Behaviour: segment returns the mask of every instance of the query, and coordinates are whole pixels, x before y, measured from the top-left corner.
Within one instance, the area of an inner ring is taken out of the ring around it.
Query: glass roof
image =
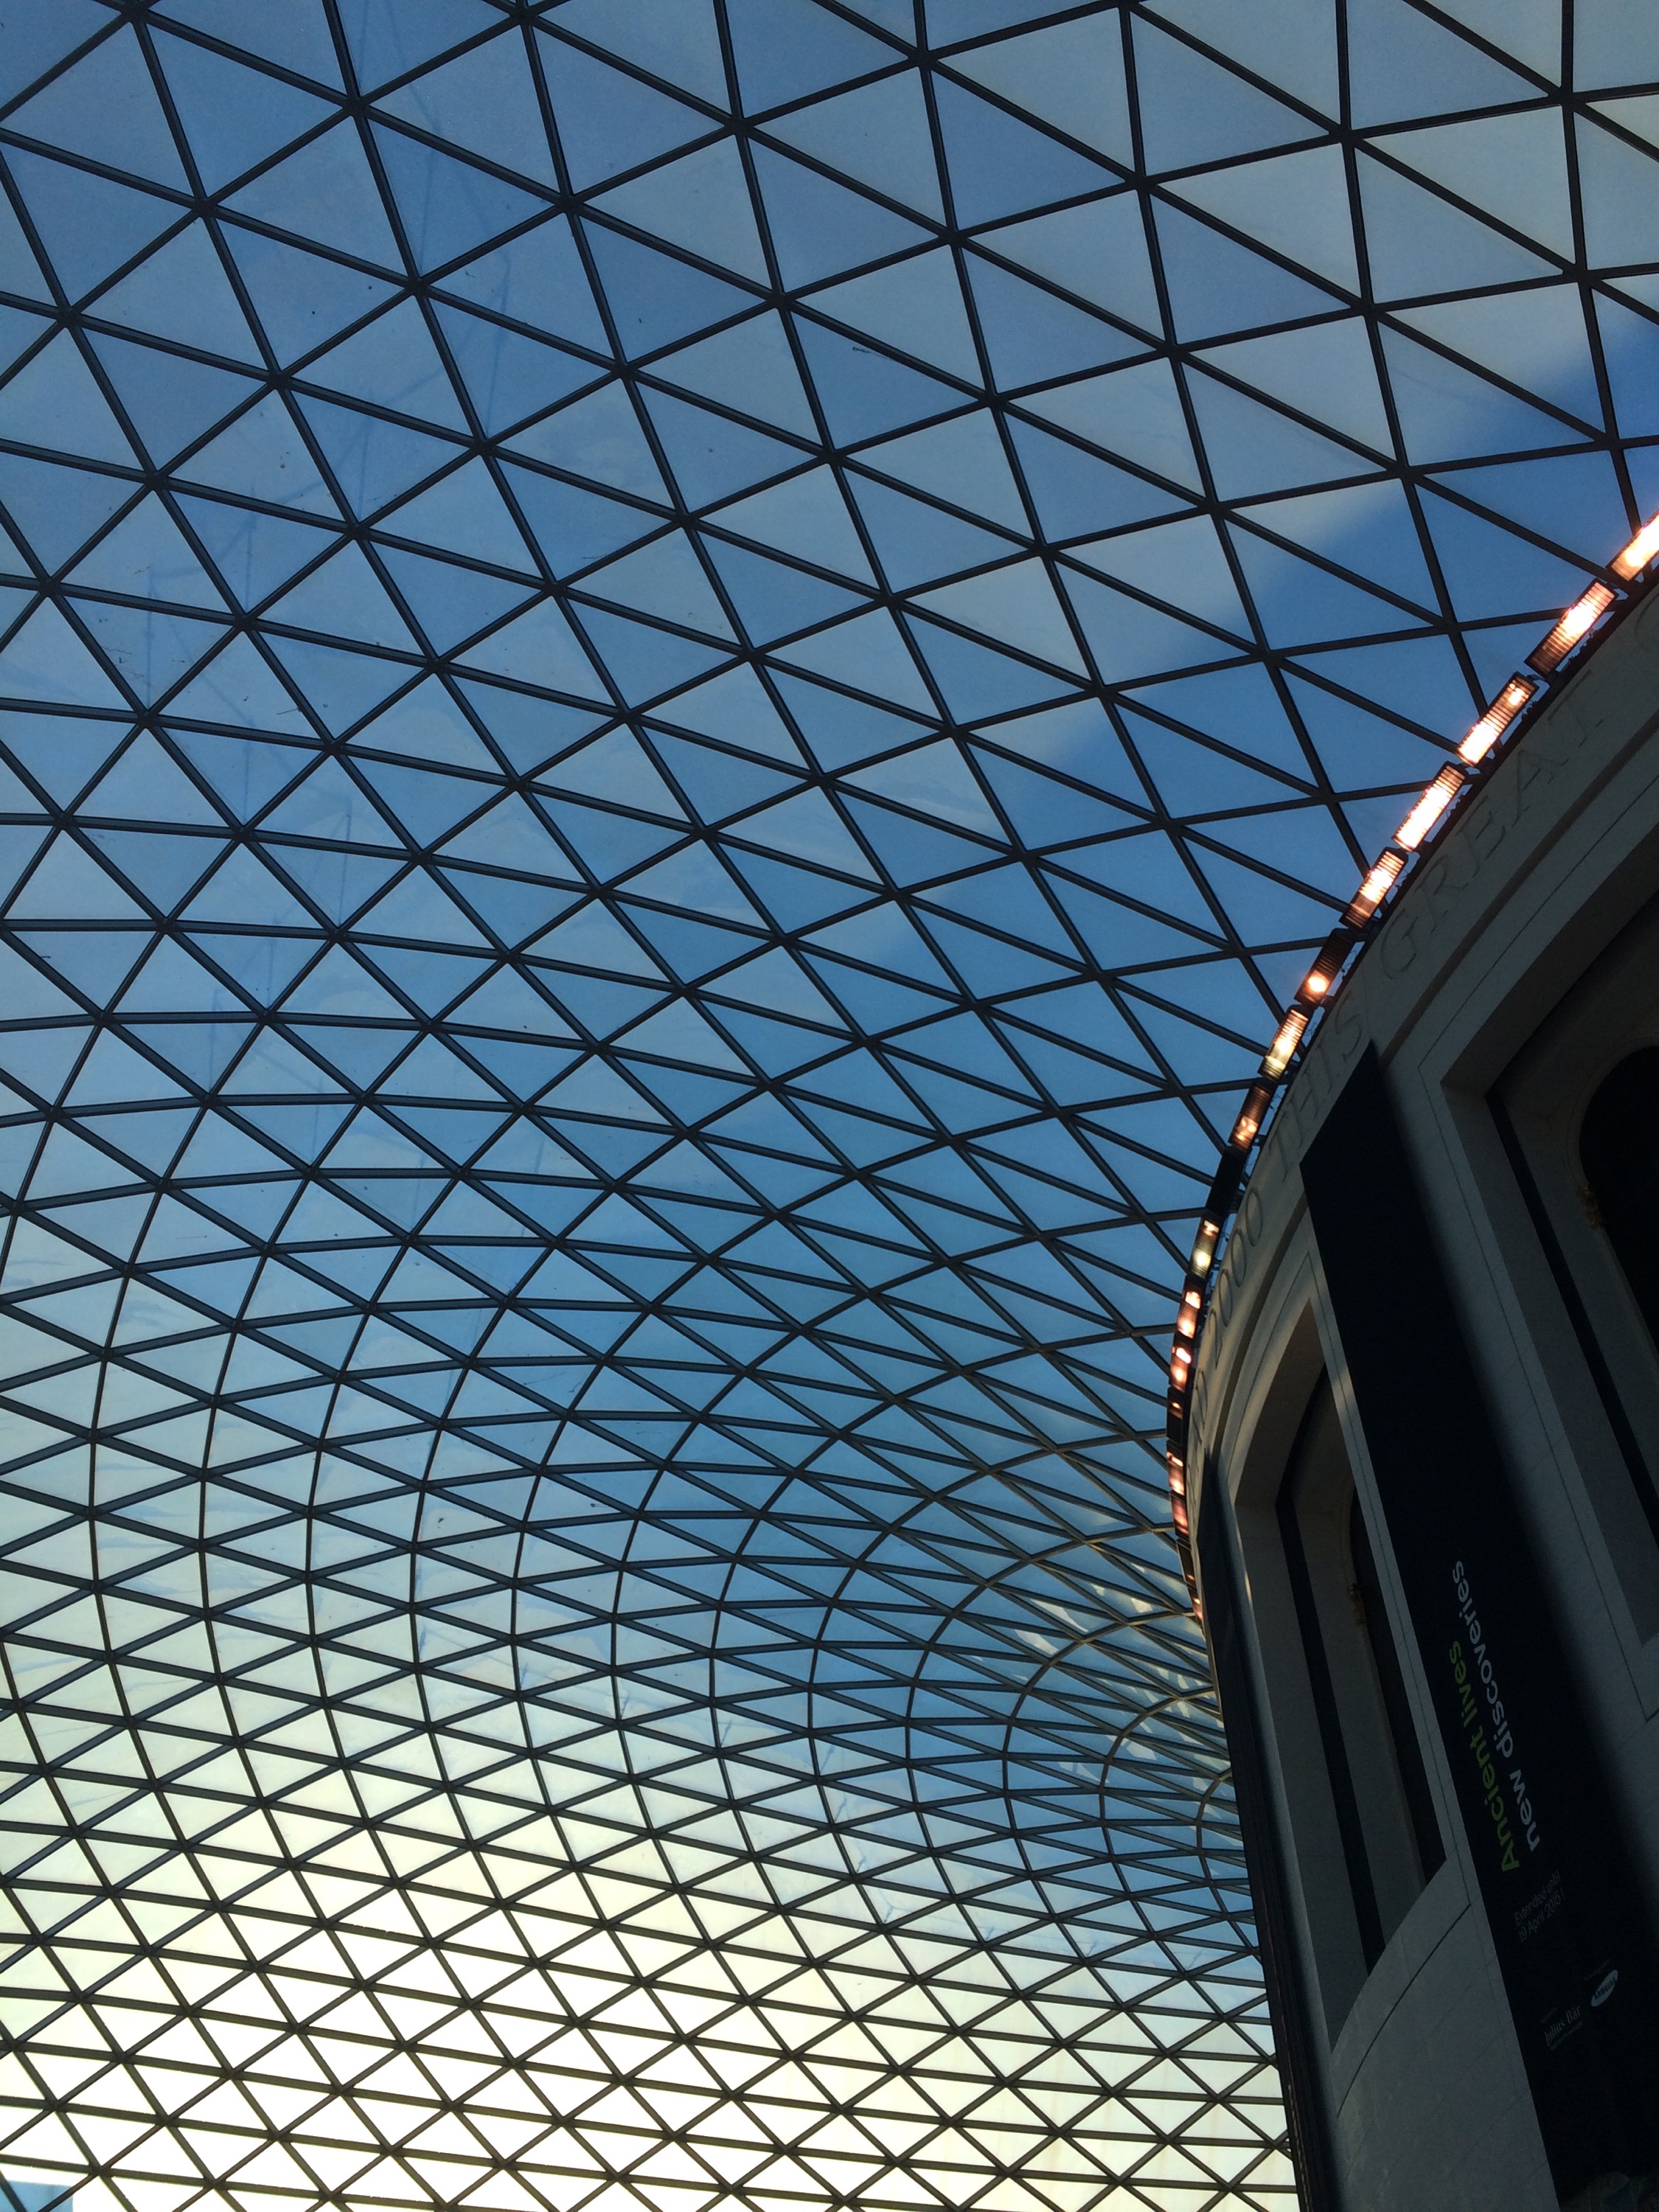
[[[0,2168],[27,2206],[473,2206],[488,2212],[1287,2207],[1291,2180],[1220,1741],[1156,1455],[1174,1298],[1215,1155],[1283,1003],[1380,844],[1505,674],[1659,498],[1659,16],[1641,0],[1189,0],[1048,10],[1021,0],[22,0],[0,37],[0,986],[3,986],[5,1889]]]

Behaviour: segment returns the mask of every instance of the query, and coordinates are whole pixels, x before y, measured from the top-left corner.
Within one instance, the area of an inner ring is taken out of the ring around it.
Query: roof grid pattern
[[[1638,0],[1168,0],[1146,6],[913,0],[55,0],[9,15],[0,52],[0,937],[5,1899],[0,2166],[25,2204],[263,2212],[362,2202],[520,2212],[776,2212],[820,2206],[1288,2212],[1291,2179],[1225,1770],[1158,1457],[1174,1311],[1211,1173],[1275,1026],[1367,866],[1521,656],[1659,501],[1659,37]]]

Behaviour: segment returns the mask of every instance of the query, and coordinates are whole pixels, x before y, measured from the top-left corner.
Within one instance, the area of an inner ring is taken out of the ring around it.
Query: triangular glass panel
[[[1574,250],[1570,184],[1559,116],[1551,109],[1534,109],[1390,135],[1373,141],[1377,149],[1413,169],[1547,252],[1570,258]]]
[[[84,586],[222,611],[222,599],[175,523],[157,498],[152,494],[118,523],[76,568],[70,580]]]
[[[975,256],[968,260],[969,278],[994,380],[1000,389],[1009,390],[1103,367],[1143,349],[1140,343],[1111,324],[1081,311],[1023,278]]]
[[[1058,541],[1150,520],[1186,502],[1037,426],[1015,418],[1008,424],[1021,472],[1047,538]]]
[[[1577,286],[1563,285],[1405,311],[1401,320],[1528,393],[1570,412],[1598,434],[1602,426],[1602,403],[1586,332],[1583,301]]]
[[[1332,648],[1306,656],[1304,665],[1323,682],[1342,688],[1358,701],[1398,714],[1428,733],[1442,735],[1464,726],[1484,702],[1471,701],[1468,682],[1448,640],[1436,638]]]
[[[880,609],[851,619],[787,649],[789,663],[842,684],[865,695],[927,714],[934,705],[890,615]]]
[[[1358,162],[1368,260],[1373,288],[1379,300],[1404,300],[1461,289],[1516,283],[1559,273],[1547,260],[1407,177],[1361,153]]]
[[[945,151],[954,215],[959,225],[975,226],[1094,192],[1117,181],[1113,173],[991,102],[943,80],[936,88],[936,102]]]
[[[264,6],[261,0],[170,0],[167,11],[169,18],[228,40],[240,49],[337,91],[342,81],[327,16],[319,5],[302,4],[273,12]]]
[[[550,690],[589,698],[605,696],[591,664],[562,612],[551,600],[544,600],[507,623],[465,653],[464,665]],[[545,724],[545,710],[538,711],[538,720]]]
[[[1199,373],[1188,381],[1193,402],[1219,495],[1224,499],[1241,499],[1364,474],[1371,465],[1318,433]]]
[[[1159,360],[1079,380],[1023,400],[1024,408],[1108,452],[1184,488],[1197,489],[1199,477],[1181,394],[1167,362]]]
[[[523,571],[531,567],[523,542],[486,464],[473,459],[386,517],[382,526],[389,534],[414,539],[485,562]]]
[[[591,203],[596,210],[761,284],[768,282],[767,263],[757,228],[746,176],[734,142],[728,138],[691,153],[603,194]]]
[[[178,204],[38,155],[9,148],[6,163],[52,261],[58,281],[76,299],[105,280],[179,222],[185,211]]]
[[[763,646],[840,615],[859,604],[859,595],[838,585],[757,553],[715,540],[709,543],[709,553],[747,635],[755,644]]]
[[[508,489],[534,542],[556,576],[562,578],[591,565],[660,526],[660,516],[579,488],[552,476],[507,464],[503,469]]]
[[[168,690],[223,639],[224,630],[186,615],[170,615],[161,609],[134,606],[101,606],[96,602],[82,602],[76,611],[95,645],[146,706]]]
[[[416,649],[414,639],[358,544],[348,543],[266,611],[270,621],[320,633],[336,632],[342,638],[408,651]]]
[[[181,511],[226,582],[234,599],[244,607],[256,606],[307,563],[327,550],[331,538],[313,526],[240,507],[186,495],[178,501]]]
[[[860,455],[865,465],[915,489],[963,507],[986,520],[1025,533],[1027,527],[1024,507],[998,434],[995,420],[987,410],[976,410],[926,429],[887,441]]]
[[[583,580],[583,592],[658,618],[717,636],[729,637],[732,634],[726,616],[687,538],[672,532],[590,574]]]
[[[457,447],[365,410],[303,396],[298,407],[350,510],[361,518],[373,514],[453,460]],[[204,481],[222,481],[206,473],[202,456],[192,464],[192,472]],[[272,401],[263,402],[242,422],[258,422]],[[228,441],[223,436],[206,450],[214,456]],[[252,484],[228,483],[226,489],[245,489],[255,496]],[[287,503],[301,504],[297,492],[289,492]]]
[[[1186,179],[1172,188],[1186,201],[1347,293],[1358,292],[1358,276],[1346,165],[1338,149],[1324,147],[1258,161],[1202,177]]]
[[[252,301],[255,312],[278,362],[287,364],[321,346],[344,328],[374,312],[394,295],[389,281],[253,231],[227,225],[223,233]]]
[[[974,384],[979,381],[979,364],[954,258],[947,250],[938,249],[813,294],[810,303],[816,311],[874,337],[895,349]]]
[[[191,41],[163,35],[155,40],[157,55],[188,140],[192,159],[208,191],[214,194],[333,115],[331,104],[276,76]]]
[[[402,132],[377,125],[374,133],[376,149],[387,175],[404,232],[416,264],[424,270],[473,255],[489,241],[546,211],[547,201]]]
[[[406,299],[307,364],[307,380],[383,410],[464,433],[468,424],[418,307]]]
[[[709,518],[726,529],[781,552],[837,570],[866,582],[874,580],[837,479],[830,471],[821,466],[731,504]]]
[[[568,218],[560,215],[519,234],[475,260],[447,274],[441,281],[445,292],[526,325],[536,331],[608,356],[610,346]]]
[[[1006,559],[1012,549],[1007,540],[963,519],[878,482],[855,478],[851,482],[854,497],[877,550],[887,582],[895,588],[903,590],[992,562]]]
[[[1623,143],[1586,118],[1578,125],[1576,134],[1577,164],[1584,210],[1587,252],[1595,262],[1615,264],[1650,263],[1659,256],[1659,222],[1652,197],[1656,167],[1653,157]]]
[[[660,81],[678,86],[696,97],[720,106],[726,99],[726,70],[713,0],[664,0],[636,13],[618,13],[608,0],[568,0],[557,16],[559,29],[632,62]]]
[[[673,690],[718,665],[726,655],[721,650],[603,610],[583,607],[580,616],[582,629],[622,696],[632,704],[641,704]]]
[[[1436,590],[1424,557],[1415,514],[1400,483],[1390,478],[1279,500],[1240,511],[1249,520],[1428,611],[1436,605]]]
[[[926,242],[929,234],[907,218],[851,188],[757,143],[753,155],[770,239],[785,285],[794,289],[869,264]]]
[[[1598,298],[1595,310],[1620,433],[1626,439],[1659,430],[1659,383],[1656,382],[1656,364],[1659,364],[1659,321],[1638,314],[1620,302]]]
[[[769,125],[771,135],[908,210],[939,222],[944,217],[922,85],[915,71],[904,71],[859,89],[830,97]]]
[[[800,451],[743,423],[664,393],[647,390],[641,395],[684,499],[691,507],[701,507],[799,465]]]
[[[1148,252],[1145,216],[1138,197],[1121,194],[988,230],[977,241],[980,246],[1016,264],[1140,331],[1162,331],[1163,317]]]
[[[585,191],[609,178],[656,159],[711,131],[711,118],[562,40],[544,36],[538,42],[543,73],[557,123],[561,147],[575,190]],[[560,22],[572,22],[567,8]]]
[[[64,451],[77,457],[132,466],[136,460],[134,451],[68,331],[62,332],[0,386],[0,436],[26,446]]]
[[[816,425],[782,321],[770,312],[678,350],[653,363],[653,374],[675,386],[807,439],[815,436]]]
[[[1125,167],[1133,167],[1134,158],[1121,32],[1116,17],[1106,13],[1054,25],[950,56],[951,69]]]
[[[127,703],[56,607],[46,603],[36,609],[11,635],[0,653],[0,677],[9,695],[15,699],[72,706],[118,708]]]
[[[1328,313],[1334,302],[1304,279],[1265,260],[1261,256],[1176,208],[1162,205],[1157,211],[1158,233],[1176,331],[1183,340],[1200,341],[1267,322],[1290,322]]]
[[[1425,520],[1438,555],[1455,611],[1462,620],[1477,620],[1511,611],[1533,615],[1547,627],[1556,610],[1578,598],[1590,580],[1583,569],[1455,503],[1430,493],[1424,499]]]
[[[1085,672],[1068,621],[1041,562],[1028,560],[1006,565],[981,575],[933,590],[915,601],[916,607],[1082,677]]]
[[[807,0],[728,0],[727,13],[744,109],[752,114],[789,103],[889,67],[898,57],[894,48]]]
[[[490,25],[471,0],[353,0],[345,15],[346,35],[354,68],[362,88],[371,90],[391,79],[422,66],[434,56]]]
[[[107,336],[92,341],[100,363],[137,433],[153,459],[164,464],[205,435],[242,405],[258,387],[250,378],[155,348]]]
[[[1234,159],[1316,134],[1316,126],[1229,70],[1142,18],[1134,24],[1136,82],[1148,166],[1155,173]]]
[[[594,383],[602,373],[597,365],[489,320],[439,304],[434,309],[444,337],[485,433],[496,436],[541,414],[576,391]]]
[[[320,643],[273,635],[269,646],[326,728],[337,735],[358,722],[414,672],[406,663],[337,648]]]
[[[276,229],[400,272],[402,258],[387,222],[377,185],[353,124],[347,122],[334,126],[234,194],[227,205]]]
[[[1231,534],[1249,588],[1252,608],[1269,645],[1291,650],[1304,644],[1395,633],[1410,625],[1411,615],[1399,605],[1366,592],[1280,547],[1272,546],[1240,528]]]
[[[799,314],[794,323],[833,441],[847,446],[945,412],[962,404],[961,389],[896,361]]]
[[[70,53],[109,27],[109,17],[90,0],[67,0],[67,4],[45,15],[21,17],[8,40],[4,61],[0,65],[0,96],[11,102]]]
[[[1590,562],[1598,562],[1629,525],[1616,471],[1604,453],[1582,453],[1457,469],[1442,479],[1445,488],[1462,501],[1473,501],[1538,537]]]
[[[18,108],[9,119],[24,137],[88,157],[157,184],[187,191],[188,181],[137,37],[130,25],[123,25]]]
[[[1427,465],[1460,455],[1466,458],[1552,447],[1564,442],[1562,424],[1441,354],[1395,332],[1384,331],[1383,344],[1407,453],[1414,462]]]
[[[550,415],[513,440],[510,449],[587,480],[667,504],[670,496],[624,386],[614,382]]]
[[[1082,627],[1100,678],[1108,684],[1127,684],[1151,675],[1213,663],[1233,657],[1237,648],[1230,642],[1083,575],[1070,572],[1064,579],[1066,593]]]
[[[525,54],[518,35],[511,29],[382,95],[378,104],[383,112],[538,183],[552,188],[556,180],[533,82],[525,67]]]
[[[754,305],[753,295],[680,260],[592,222],[584,228],[621,345],[630,356],[647,353],[728,319]]]
[[[1238,593],[1227,550],[1208,516],[1195,516],[1134,531],[1073,550],[1073,557],[1110,579],[1127,584],[1160,601],[1171,611],[1194,617],[1243,636],[1249,628]]]
[[[1355,125],[1365,129],[1392,122],[1504,105],[1530,97],[1532,87],[1492,57],[1400,0],[1354,0],[1349,12],[1347,54],[1351,108]]]
[[[196,223],[173,237],[98,301],[99,318],[254,366],[260,365],[259,350],[204,224]]]

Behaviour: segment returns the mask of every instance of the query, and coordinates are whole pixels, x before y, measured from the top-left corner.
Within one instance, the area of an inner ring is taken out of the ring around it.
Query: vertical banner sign
[[[1302,1164],[1311,1218],[1384,1516],[1435,1705],[1552,2171],[1563,2197],[1603,2174],[1642,2172],[1659,2163],[1659,1963],[1595,1739],[1588,1725],[1374,1051],[1366,1053]]]

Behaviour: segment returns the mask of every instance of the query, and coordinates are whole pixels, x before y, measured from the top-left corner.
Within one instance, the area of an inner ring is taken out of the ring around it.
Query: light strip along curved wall
[[[1036,9],[1018,0],[33,0],[0,40],[0,607],[4,1425],[5,1895],[0,2169],[28,2208],[468,2204],[500,2212],[968,2205],[1000,2212],[1287,2205],[1289,2179],[1224,1762],[1156,1457],[1171,1313],[1210,1170],[1275,1018],[1375,850],[1530,639],[1654,505],[1658,33],[1628,0],[1297,0]]]

